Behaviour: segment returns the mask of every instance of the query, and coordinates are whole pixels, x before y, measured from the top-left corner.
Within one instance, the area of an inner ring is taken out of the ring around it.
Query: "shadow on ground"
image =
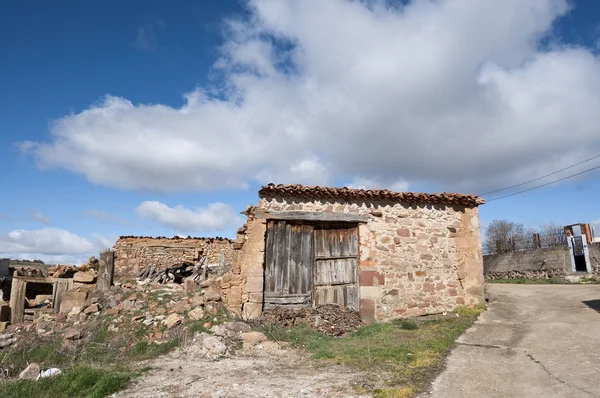
[[[594,300],[582,301],[582,303],[586,305],[592,309],[597,310],[595,311],[600,312],[600,299],[598,299]]]

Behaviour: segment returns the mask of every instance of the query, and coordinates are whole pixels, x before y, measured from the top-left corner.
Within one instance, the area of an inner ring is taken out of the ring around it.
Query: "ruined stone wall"
[[[503,253],[484,256],[484,274],[486,279],[547,279],[555,277],[561,277],[572,273],[572,268],[570,256],[570,249],[565,244],[565,246],[507,253]],[[588,246],[590,260],[592,267],[592,272],[597,275],[600,275],[600,244],[594,243]]]
[[[156,266],[159,270],[184,261],[194,262],[198,260],[200,256],[208,256],[208,264],[218,264],[222,254],[227,265],[232,263],[234,254],[232,241],[228,239],[212,238],[161,238],[139,237],[121,237],[113,247],[115,254],[115,275],[120,278],[133,276],[138,272],[148,266]]]
[[[456,306],[477,304],[483,301],[483,272],[478,209],[437,205],[410,206],[398,203],[351,201],[338,202],[320,201],[309,201],[300,198],[289,200],[274,197],[261,200],[258,207],[263,210],[291,211],[331,212],[368,215],[368,222],[359,226],[359,251],[360,309],[363,320],[370,321],[412,316],[453,310]],[[247,224],[247,230],[237,238],[242,245],[236,261],[242,281],[243,290],[242,301],[244,316],[253,317],[261,313],[266,221],[255,219],[251,216]]]

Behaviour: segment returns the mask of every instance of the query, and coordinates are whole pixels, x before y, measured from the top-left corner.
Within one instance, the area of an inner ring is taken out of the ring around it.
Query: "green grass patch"
[[[461,307],[455,313],[443,318],[432,320],[400,320],[384,323],[377,323],[361,327],[349,336],[341,338],[332,337],[304,326],[288,329],[270,325],[261,325],[260,330],[273,340],[289,342],[292,346],[303,348],[312,354],[314,359],[329,360],[371,372],[386,371],[394,376],[388,388],[375,391],[375,397],[410,397],[420,390],[435,374],[440,367],[443,359],[459,336],[475,321],[484,308],[480,307],[475,308]]]
[[[124,388],[132,377],[132,373],[115,371],[108,369],[103,369],[87,366],[77,366],[56,377],[43,379],[36,381],[17,381],[7,382],[0,385],[1,395],[4,398],[85,398],[102,398],[114,393]]]
[[[558,282],[552,279],[492,279],[486,281],[486,283],[507,284],[557,284]]]

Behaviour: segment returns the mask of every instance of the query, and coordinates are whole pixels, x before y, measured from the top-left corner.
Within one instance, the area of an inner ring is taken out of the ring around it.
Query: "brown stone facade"
[[[221,260],[221,254],[226,264],[232,264],[234,254],[233,243],[230,239],[212,238],[176,238],[126,237],[120,237],[113,247],[115,254],[115,276],[120,278],[131,277],[141,270],[148,266],[156,266],[159,270],[184,261],[192,262],[198,260],[199,256],[207,256],[209,264],[218,264]]]
[[[484,302],[484,284],[479,219],[477,205],[423,204],[418,205],[399,202],[362,199],[314,198],[284,196],[273,193],[262,197],[257,208],[263,211],[291,211],[341,213],[367,216],[367,221],[359,224],[359,263],[360,309],[361,317],[367,322],[451,311],[461,305],[474,305]],[[234,261],[233,273],[238,279],[240,293],[228,305],[247,318],[254,318],[262,313],[262,301],[266,219],[256,218],[254,209],[247,210],[248,222],[238,232],[237,254]]]

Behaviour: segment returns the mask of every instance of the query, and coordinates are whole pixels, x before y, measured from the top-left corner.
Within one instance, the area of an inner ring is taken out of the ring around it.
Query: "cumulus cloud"
[[[389,2],[384,0],[360,1],[333,0],[325,2],[290,0],[251,0],[247,18],[226,21],[227,33],[214,69],[222,75],[222,90],[212,95],[214,87],[200,87],[188,94],[182,108],[158,104],[135,104],[124,98],[109,95],[86,110],[65,116],[52,124],[50,141],[21,143],[42,168],[61,168],[86,176],[91,182],[119,188],[164,191],[208,190],[229,187],[242,188],[255,181],[323,183],[360,176],[388,187],[399,181],[430,184],[444,188],[479,191],[536,177],[599,153],[600,61],[592,50],[546,42],[554,22],[570,10],[567,0],[486,0]]]
[[[97,255],[102,248],[112,246],[110,240],[100,235],[95,235],[94,239],[88,239],[77,235],[67,230],[47,227],[36,230],[14,230],[7,233],[0,233],[0,255],[4,257],[33,260],[36,259],[51,263],[62,263],[77,264],[85,262],[90,255]]]
[[[52,223],[52,219],[48,217],[47,217],[40,212],[38,211],[29,211],[30,216],[33,220],[46,225],[50,225]]]
[[[158,201],[147,201],[140,204],[136,209],[136,211],[140,218],[153,221],[159,224],[173,229],[179,232],[194,233],[200,233],[208,231],[216,231],[240,224],[241,220],[230,206],[222,203],[214,203],[205,208],[189,209],[182,206],[171,207]]]
[[[93,218],[101,222],[105,223],[109,223],[121,225],[128,225],[131,223],[126,218],[118,217],[105,210],[95,209],[89,209],[85,210],[85,214],[89,217]]]

